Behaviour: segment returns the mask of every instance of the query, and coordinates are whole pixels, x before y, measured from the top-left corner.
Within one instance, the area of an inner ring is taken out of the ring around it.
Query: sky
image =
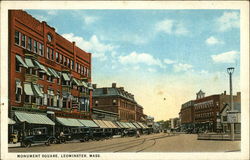
[[[207,96],[215,94],[219,94],[225,91],[229,92],[229,77],[226,69],[229,67],[234,67],[233,80],[233,95],[240,91],[240,10],[182,10],[25,10],[31,15],[41,21],[45,21],[51,26],[55,28],[57,32],[70,41],[75,41],[77,46],[86,51],[92,53],[92,83],[97,85],[97,87],[110,87],[113,82],[117,83],[117,87],[124,87],[125,90],[135,95],[135,100],[144,107],[144,113],[153,117],[157,120],[167,120],[178,116],[182,104],[188,101],[196,98],[196,94],[200,89],[205,92]]]

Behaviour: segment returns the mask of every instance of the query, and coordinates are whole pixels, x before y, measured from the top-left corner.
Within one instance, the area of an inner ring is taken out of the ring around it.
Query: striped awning
[[[31,83],[24,83],[24,90],[25,94],[30,96],[34,96],[34,93],[32,88]]]
[[[17,60],[23,67],[28,68],[28,67],[21,57],[18,55],[16,55],[16,58]]]
[[[74,78],[72,79],[74,83],[78,86],[81,86],[80,82],[76,79]]]
[[[79,81],[80,85],[86,87],[84,88],[88,88],[88,87],[87,83],[83,81]]]
[[[25,58],[25,63],[28,65],[26,66],[33,68],[31,67],[35,67],[31,59],[29,58]]]
[[[66,81],[70,81],[70,80],[69,76],[65,73],[62,73],[63,79]]]
[[[39,97],[44,97],[42,93],[41,92],[40,87],[39,89],[38,85],[33,85],[34,87],[35,92],[36,92]]]
[[[87,120],[79,119],[77,120],[86,127],[99,127],[96,123],[91,120]]]
[[[143,129],[146,128],[141,122],[137,122]]]
[[[48,69],[51,74],[52,75],[57,78],[61,78],[60,77],[54,69],[50,68],[48,68]]]
[[[11,125],[16,123],[17,122],[9,118],[8,119],[8,124],[12,124]]]
[[[100,128],[109,128],[109,127],[105,125],[105,123],[101,120],[92,120],[98,125],[99,125]]]
[[[82,128],[83,124],[82,123],[77,120],[79,119],[67,118],[56,117],[56,120],[61,124],[65,126],[71,126],[80,127],[81,126]]]
[[[124,122],[120,122],[120,123],[123,127],[124,128],[131,128]]]
[[[130,128],[135,129],[137,128],[130,122],[128,122],[128,126],[129,124]]]
[[[137,127],[135,128],[142,128],[140,125],[135,122],[131,122]]]
[[[110,128],[116,128],[118,127],[114,125],[111,121],[107,121],[103,120],[104,123]]]
[[[116,121],[115,124],[121,128],[125,128],[124,127],[120,122]]]
[[[16,110],[15,115],[18,119],[21,122],[25,122],[33,124],[41,124],[50,125],[54,125],[56,124],[45,115],[47,114],[33,113],[29,113],[17,111]]]

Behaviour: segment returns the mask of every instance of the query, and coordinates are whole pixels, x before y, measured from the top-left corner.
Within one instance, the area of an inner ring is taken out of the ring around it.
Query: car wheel
[[[29,142],[24,142],[23,145],[25,148],[29,148],[31,145],[31,143]]]

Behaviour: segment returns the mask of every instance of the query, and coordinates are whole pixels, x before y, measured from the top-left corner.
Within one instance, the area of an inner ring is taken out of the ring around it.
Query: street
[[[197,140],[197,134],[180,134],[170,135],[166,133],[157,133],[159,134],[143,135],[139,138],[131,137],[119,138],[115,138],[106,140],[98,141],[82,142],[84,143],[78,142],[68,142],[65,144],[52,144],[51,146],[47,146],[43,144],[41,145],[34,145],[29,148],[25,148],[17,147],[9,148],[9,152],[231,152],[240,151],[240,141],[223,141],[201,140]]]

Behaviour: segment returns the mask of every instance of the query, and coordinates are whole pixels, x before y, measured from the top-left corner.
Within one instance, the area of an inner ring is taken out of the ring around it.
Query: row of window
[[[55,51],[50,47],[47,47],[47,53],[46,58],[64,66],[80,74],[88,77],[90,76],[90,72],[88,68],[78,63],[73,63],[75,62],[71,59],[57,52],[53,52]],[[27,49],[32,52],[33,52],[41,56],[44,56],[44,45],[41,43],[33,39],[18,31],[15,31],[15,44]]]
[[[209,112],[207,113],[195,114],[195,118],[203,118],[212,117],[213,116],[213,112]]]
[[[120,117],[121,119],[134,120],[135,115],[128,113],[129,112],[120,111]]]
[[[28,95],[24,94],[24,102],[29,104],[34,103],[37,105],[53,106],[54,107],[66,108],[66,105],[69,109],[70,108],[72,107],[71,102],[66,99],[68,98],[62,98],[60,97],[60,93],[58,90],[56,95],[55,93],[54,95],[54,91],[53,89],[49,89],[47,90],[47,94],[43,94],[44,92],[44,88],[42,85],[38,85],[38,87],[43,95],[43,97],[39,97],[32,95]],[[16,88],[15,99],[17,103],[21,103],[22,101],[23,90],[22,85],[20,80],[16,80]],[[76,102],[80,104],[81,108],[80,109],[85,111],[89,111],[89,99],[86,98],[80,101],[79,103],[79,99],[76,97],[74,97],[74,101],[76,104]]]
[[[208,103],[206,104],[198,105],[193,108],[196,110],[204,109],[213,108],[214,107],[213,103]],[[217,107],[218,107],[218,106],[217,105]]]

